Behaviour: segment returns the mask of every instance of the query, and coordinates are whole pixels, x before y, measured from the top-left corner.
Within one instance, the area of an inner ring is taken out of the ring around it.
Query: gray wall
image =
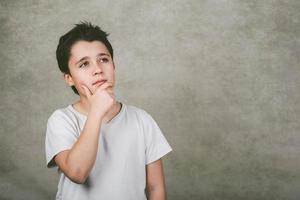
[[[158,123],[172,147],[174,151],[163,159],[169,200],[193,199],[300,199],[300,193],[300,120],[300,98],[299,94],[300,78],[299,56],[300,52],[300,0],[198,0],[140,1],[126,0],[115,3],[108,0],[78,1],[17,1],[1,0],[0,21],[1,99],[0,110],[1,114],[0,163],[0,199],[22,199],[27,200],[54,199],[57,185],[57,175],[55,169],[47,169],[45,163],[44,142],[46,123],[49,116],[55,109],[66,106],[78,98],[64,82],[56,64],[55,52],[59,37],[81,20],[91,21],[111,33],[109,38],[115,50],[115,58],[117,73],[117,96],[120,101],[143,108],[151,114]]]

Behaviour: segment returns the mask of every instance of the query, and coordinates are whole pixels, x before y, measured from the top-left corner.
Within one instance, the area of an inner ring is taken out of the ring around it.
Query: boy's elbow
[[[85,177],[75,176],[71,176],[73,177],[69,177],[72,182],[79,184],[84,184],[85,183],[87,178]]]
[[[87,179],[89,174],[87,173],[82,172],[82,170],[74,170],[70,172],[68,177],[69,177],[70,180],[78,184],[83,184],[85,183]]]
[[[65,175],[66,176],[72,181],[78,184],[82,184],[85,183],[90,173],[90,168],[87,167],[89,166],[83,165],[79,165],[78,162],[72,162],[71,163],[69,154],[70,150],[68,150],[58,154],[55,158],[55,162],[56,162],[58,166]]]

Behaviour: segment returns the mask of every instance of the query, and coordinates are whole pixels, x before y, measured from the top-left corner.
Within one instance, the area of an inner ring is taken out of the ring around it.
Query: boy
[[[58,64],[66,82],[81,99],[63,108],[55,110],[49,118],[47,124],[45,144],[47,168],[58,166],[59,181],[56,199],[71,200],[140,200],[148,198],[157,200],[166,199],[165,183],[162,162],[161,158],[172,150],[155,121],[147,112],[134,106],[117,101],[114,94],[115,78],[115,68],[113,60],[113,49],[107,38],[108,34],[98,27],[86,22],[78,24],[71,30],[60,38],[56,53]]]

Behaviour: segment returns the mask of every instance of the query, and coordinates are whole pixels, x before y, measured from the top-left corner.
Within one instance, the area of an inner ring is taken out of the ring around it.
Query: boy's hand
[[[99,113],[102,118],[108,110],[116,103],[116,99],[112,88],[113,84],[109,82],[105,82],[94,91],[94,94],[91,92],[89,88],[84,85],[82,85],[82,87],[84,90],[89,103],[89,108],[90,108],[89,112],[92,112]]]

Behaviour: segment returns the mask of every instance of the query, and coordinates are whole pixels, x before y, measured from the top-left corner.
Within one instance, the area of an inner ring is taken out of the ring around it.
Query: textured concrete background
[[[117,3],[108,0],[78,1],[23,1],[1,0],[0,21],[1,99],[0,110],[1,114],[0,163],[0,199],[36,200],[47,199],[54,199],[57,183],[56,171],[47,169],[45,164],[44,141],[47,117],[56,109],[65,106],[78,99],[63,81],[55,60],[55,50],[59,37],[81,20],[87,20],[98,25],[111,34],[109,38],[115,50],[115,58],[117,73],[117,98],[125,103],[141,107],[150,113],[158,123],[174,150],[164,160],[169,200],[213,199],[217,200],[248,199],[300,199],[300,98],[299,94],[300,82],[300,0],[194,0],[144,1],[124,0]]]

